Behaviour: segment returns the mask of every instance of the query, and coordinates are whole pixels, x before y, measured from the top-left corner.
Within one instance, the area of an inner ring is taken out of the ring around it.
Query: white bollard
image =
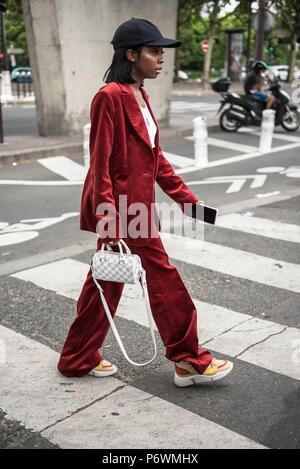
[[[267,109],[263,111],[263,117],[261,127],[259,150],[261,152],[265,152],[269,151],[272,147],[272,141],[274,128],[275,114],[275,110]]]
[[[90,124],[86,124],[83,128],[83,142],[84,160],[84,167],[87,168],[89,167],[90,162],[89,143],[90,128],[91,126]]]
[[[207,130],[206,118],[201,116],[200,116],[193,119],[193,126],[194,148],[194,158],[196,166],[207,166],[208,162],[207,139],[208,135]]]
[[[8,71],[2,71],[1,76],[1,101],[3,104],[10,103],[14,101],[14,98],[12,94],[12,90],[10,72]]]

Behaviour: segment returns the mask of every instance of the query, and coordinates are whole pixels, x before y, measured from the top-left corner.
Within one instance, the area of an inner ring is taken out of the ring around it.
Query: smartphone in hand
[[[189,208],[184,212],[186,215],[204,222],[207,223],[211,224],[215,224],[217,213],[218,215],[218,209],[207,205],[203,203],[195,203],[191,205],[191,209]]]

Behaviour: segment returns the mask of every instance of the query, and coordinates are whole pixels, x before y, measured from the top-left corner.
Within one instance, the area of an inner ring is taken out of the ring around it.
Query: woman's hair
[[[128,49],[132,49],[137,52],[138,58],[140,57],[141,51],[143,46],[135,46],[129,47],[115,49],[113,57],[112,62],[110,66],[105,73],[103,79],[107,83],[112,82],[116,82],[124,84],[129,83],[135,83],[135,81],[131,76],[133,64],[126,56],[126,52]]]

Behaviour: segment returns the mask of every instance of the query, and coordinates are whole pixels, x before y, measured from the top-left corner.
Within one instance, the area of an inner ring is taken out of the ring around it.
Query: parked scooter
[[[254,100],[249,95],[239,95],[236,93],[228,91],[231,83],[230,78],[223,77],[215,80],[210,83],[213,90],[221,94],[222,98],[220,107],[217,113],[218,115],[226,105],[230,105],[222,113],[219,120],[220,126],[224,131],[233,132],[237,131],[240,127],[250,125],[260,126],[262,121],[262,112],[265,108],[265,104]],[[268,89],[277,99],[272,108],[276,111],[275,118],[275,125],[281,125],[286,130],[291,132],[298,130],[300,123],[300,114],[298,110],[297,105],[292,102],[288,93],[281,89],[280,82],[274,74],[270,73],[267,76],[269,85]]]

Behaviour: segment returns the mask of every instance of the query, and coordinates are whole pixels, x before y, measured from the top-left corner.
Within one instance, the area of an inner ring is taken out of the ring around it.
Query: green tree
[[[222,29],[225,25],[228,27],[228,20],[232,18],[234,27],[239,27],[241,17],[245,23],[243,26],[247,26],[247,12],[248,0],[241,0],[231,12],[225,13],[225,7],[231,3],[231,0],[216,0],[212,1],[194,0],[179,0],[178,17],[178,37],[183,41],[183,45],[177,56],[181,58],[177,62],[177,68],[179,68],[180,61],[184,65],[186,57],[190,56],[202,67],[203,71],[202,75],[204,88],[207,84],[212,61],[215,67],[215,60],[217,56],[218,67],[223,65],[225,56],[226,40],[226,36]],[[209,39],[209,48],[207,53],[203,53],[200,44],[203,39]],[[215,52],[214,43],[217,37],[218,47]]]
[[[196,29],[196,26],[199,18],[199,11],[203,3],[203,0],[178,0],[177,23],[177,36],[182,42],[182,47],[176,49],[175,54],[175,81],[178,81],[178,71],[182,65],[197,63],[200,59],[199,55],[200,49],[199,42],[203,36],[203,30],[200,36]]]
[[[16,48],[20,48],[24,50],[24,52],[15,56],[16,60],[17,66],[29,66],[29,59],[25,27],[24,19],[22,9],[22,0],[7,0],[7,11],[4,17],[4,21],[7,40],[7,45],[9,49],[11,47]]]
[[[294,71],[296,62],[297,48],[297,41],[300,36],[300,7],[299,0],[275,0],[275,4],[278,10],[278,12],[281,18],[282,25],[288,30],[289,34],[290,49],[289,62],[289,68],[288,81],[291,82],[293,81]]]

